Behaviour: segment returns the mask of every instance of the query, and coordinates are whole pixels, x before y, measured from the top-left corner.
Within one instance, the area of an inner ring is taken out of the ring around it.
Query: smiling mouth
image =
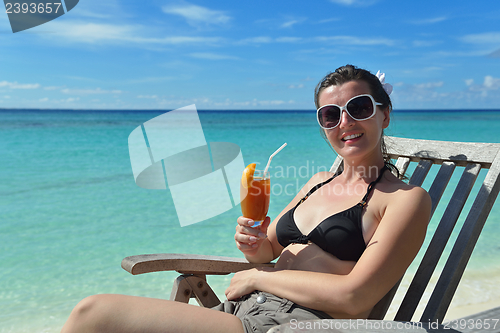
[[[347,136],[341,139],[343,141],[345,141],[361,137],[364,134],[358,133],[360,134],[355,134]]]

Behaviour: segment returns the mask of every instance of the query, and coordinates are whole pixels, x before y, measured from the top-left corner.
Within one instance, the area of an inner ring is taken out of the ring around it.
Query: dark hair
[[[376,101],[382,104],[381,108],[389,107],[390,112],[392,109],[392,104],[389,96],[384,89],[379,79],[373,74],[366,70],[358,68],[352,65],[346,65],[336,69],[335,71],[326,75],[318,84],[315,89],[315,94],[314,98],[316,109],[319,109],[319,95],[327,87],[335,85],[341,85],[350,81],[356,81],[361,80],[366,82],[370,89],[371,94]]]
[[[351,65],[346,65],[336,69],[335,71],[328,74],[319,82],[315,89],[314,100],[316,109],[320,108],[319,101],[319,96],[322,91],[329,86],[340,85],[348,82],[361,80],[367,83],[370,89],[370,93],[375,100],[383,105],[380,107],[384,109],[389,108],[389,111],[392,111],[392,103],[390,97],[384,89],[379,79],[375,75],[368,71]],[[393,170],[398,170],[393,165],[389,156],[387,153],[387,149],[384,140],[384,134],[382,131],[381,144],[381,148],[385,163]],[[324,130],[320,128],[321,135],[328,143]]]

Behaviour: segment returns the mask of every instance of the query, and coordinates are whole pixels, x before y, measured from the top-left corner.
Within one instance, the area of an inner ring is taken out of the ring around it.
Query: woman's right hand
[[[246,255],[251,256],[257,254],[262,244],[267,238],[267,230],[269,226],[270,222],[270,218],[267,216],[260,226],[254,228],[252,226],[254,222],[253,220],[242,216],[240,216],[237,220],[236,232],[234,237],[236,242],[237,248],[241,251]]]

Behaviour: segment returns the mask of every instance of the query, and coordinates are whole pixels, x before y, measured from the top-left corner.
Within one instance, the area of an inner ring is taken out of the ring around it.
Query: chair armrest
[[[146,254],[127,257],[123,259],[121,264],[122,268],[134,275],[152,272],[163,271],[176,271],[182,274],[209,275],[224,275],[237,272],[243,270],[259,267],[274,267],[274,263],[261,264],[249,263],[246,259],[238,258],[215,256],[186,254]]]

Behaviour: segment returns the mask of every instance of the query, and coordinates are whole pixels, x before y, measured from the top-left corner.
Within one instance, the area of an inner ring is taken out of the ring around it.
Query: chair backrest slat
[[[450,254],[427,305],[421,317],[421,321],[435,320],[442,321],[450,304],[468,261],[488,216],[500,190],[500,155],[497,151],[494,155],[494,159],[465,221]]]
[[[427,140],[421,140],[391,137],[386,137],[385,142],[387,146],[387,150],[390,157],[396,159],[401,156],[409,157],[413,161],[418,161],[421,159],[431,159],[434,164],[442,164],[443,161],[453,161],[459,166],[465,166],[469,163],[481,163],[483,168],[489,168],[498,151],[499,144],[495,143],[480,143],[458,142],[450,142]]]
[[[338,155],[334,162],[331,168],[330,167],[330,172],[335,173],[333,174],[337,174],[342,170],[343,162],[343,158],[339,156]]]
[[[407,321],[411,320],[414,313],[430,280],[452,232],[473,186],[481,169],[480,164],[469,164],[465,169],[459,182],[441,219],[422,260],[404,298],[402,303],[394,319],[398,321]]]
[[[443,162],[443,163],[432,184],[429,190],[429,194],[431,198],[432,203],[431,216],[432,217],[439,202],[448,184],[455,169],[456,165],[454,162]]]
[[[400,175],[404,175],[405,174],[410,163],[410,158],[406,157],[398,157],[395,165],[396,167],[399,171]]]
[[[430,169],[432,165],[432,161],[427,159],[422,159],[418,164],[411,177],[410,176],[409,184],[419,186],[421,186]]]

